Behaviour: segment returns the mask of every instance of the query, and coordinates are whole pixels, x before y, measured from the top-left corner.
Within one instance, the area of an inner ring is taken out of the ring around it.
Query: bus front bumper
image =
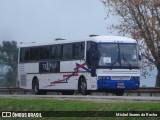
[[[99,80],[97,81],[98,89],[99,90],[106,90],[104,89],[109,90],[124,89],[125,90],[137,90],[139,88],[140,82],[139,80]]]

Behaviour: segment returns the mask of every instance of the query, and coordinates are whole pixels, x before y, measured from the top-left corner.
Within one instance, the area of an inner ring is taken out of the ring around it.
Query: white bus
[[[113,92],[117,95],[123,95],[124,90],[135,90],[139,88],[140,83],[140,79],[139,58],[138,49],[136,40],[130,38],[117,36],[93,36],[83,40],[62,40],[54,41],[50,43],[40,44],[39,43],[21,44],[19,48],[18,78],[19,87],[25,89],[33,89],[36,94],[45,94],[49,91],[56,91],[60,92],[64,95],[69,95],[74,94],[75,90],[84,95],[88,94],[92,91],[104,91]]]

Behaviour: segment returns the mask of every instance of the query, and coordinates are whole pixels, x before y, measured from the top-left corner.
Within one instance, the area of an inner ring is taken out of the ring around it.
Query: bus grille
[[[114,80],[130,80],[130,76],[112,76],[111,79]]]
[[[26,74],[21,74],[20,77],[20,85],[22,86],[26,86]]]

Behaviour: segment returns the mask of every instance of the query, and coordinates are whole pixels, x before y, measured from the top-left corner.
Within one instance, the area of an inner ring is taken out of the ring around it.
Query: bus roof
[[[66,39],[62,40],[57,40],[57,41],[55,40],[51,42],[47,42],[35,43],[36,42],[28,43],[22,43],[18,46],[23,47],[27,47],[36,46],[51,45],[57,44],[70,43],[76,42],[89,41],[93,41],[97,43],[137,43],[137,41],[131,38],[126,37],[122,36],[108,36],[104,35],[106,36],[97,36],[89,37],[84,39],[80,39],[74,40],[76,39],[72,40],[64,40]]]

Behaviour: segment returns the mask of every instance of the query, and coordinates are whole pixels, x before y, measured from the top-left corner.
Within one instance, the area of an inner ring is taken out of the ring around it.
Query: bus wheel
[[[63,96],[64,95],[73,95],[74,93],[74,91],[72,90],[65,90],[61,92]]]
[[[39,90],[39,83],[37,77],[33,82],[33,90],[36,96],[37,95],[46,95],[47,93],[47,91],[45,90]]]
[[[35,94],[36,95],[40,95],[39,84],[38,79],[35,79],[33,83],[33,90]]]
[[[87,95],[91,93],[88,91],[87,90],[87,84],[86,80],[84,76],[81,76],[79,80],[78,89],[78,91],[83,95]]]
[[[45,90],[40,90],[40,95],[46,95],[47,93],[47,91]]]
[[[115,93],[116,96],[123,96],[124,92],[124,90],[116,90]]]

